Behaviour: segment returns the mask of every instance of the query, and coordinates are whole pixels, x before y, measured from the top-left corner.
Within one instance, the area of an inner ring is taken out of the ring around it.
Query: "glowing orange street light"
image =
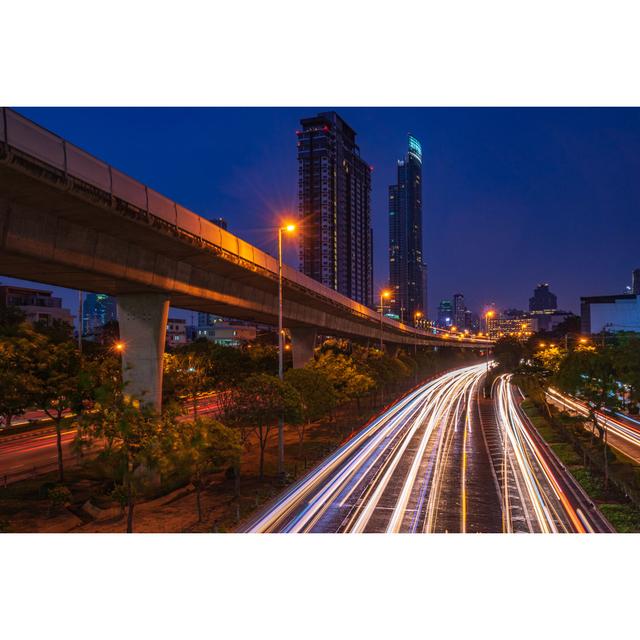
[[[120,341],[119,341],[115,343],[113,347],[115,351],[122,353],[125,349],[125,345],[124,342]]]
[[[282,381],[284,377],[284,346],[283,323],[283,287],[282,274],[283,270],[282,253],[282,232],[292,233],[296,230],[296,226],[293,222],[288,222],[283,225],[278,227],[278,292],[279,296],[278,323],[278,343],[279,347],[278,351],[279,359],[279,377]],[[278,472],[281,477],[284,473],[284,423],[283,416],[280,416],[278,430]]]
[[[455,326],[451,326],[450,328],[450,332],[453,333],[455,333],[457,331],[457,327]]]
[[[383,326],[384,304],[384,299],[387,299],[391,297],[391,292],[385,289],[380,292],[380,348],[381,352],[384,348],[383,343]]]

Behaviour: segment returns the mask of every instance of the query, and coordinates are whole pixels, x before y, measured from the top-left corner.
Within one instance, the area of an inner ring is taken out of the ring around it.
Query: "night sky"
[[[461,291],[472,310],[494,300],[499,308],[525,308],[536,283],[549,282],[561,308],[579,312],[579,296],[622,292],[630,282],[632,268],[640,267],[640,109],[525,108],[336,108],[342,117],[356,130],[362,157],[373,167],[372,211],[375,253],[374,282],[377,289],[387,280],[387,188],[396,180],[396,162],[404,153],[408,131],[421,140],[423,149],[423,196],[424,252],[429,271],[429,307],[432,315],[439,301]],[[296,130],[300,119],[331,108],[121,108],[19,108],[23,114],[205,217],[226,217],[231,232],[274,254],[275,250],[273,223],[285,211],[297,212]],[[287,261],[297,267],[297,248],[292,242],[287,252]],[[65,303],[75,312],[76,298],[71,292],[64,292]]]

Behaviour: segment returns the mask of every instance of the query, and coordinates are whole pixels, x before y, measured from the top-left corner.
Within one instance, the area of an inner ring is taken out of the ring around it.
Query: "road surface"
[[[345,533],[372,532],[465,532],[610,531],[608,524],[591,506],[565,470],[558,466],[520,410],[514,390],[507,379],[502,378],[493,400],[482,398],[481,387],[486,365],[475,365],[444,374],[408,395],[379,416],[333,454],[273,502],[241,530],[248,532],[322,532]]]
[[[598,422],[607,428],[607,441],[608,445],[640,464],[640,422],[632,417],[615,412],[602,413],[598,411],[596,414]],[[593,431],[593,425],[589,418],[589,409],[586,403],[552,388],[548,388],[547,397],[550,402],[575,415],[579,415],[587,418],[584,424],[586,430]]]
[[[576,533],[597,532],[612,532],[611,527],[586,494],[544,441],[519,406],[523,398],[518,388],[512,384],[510,375],[502,375],[495,381],[493,397],[498,430],[493,434],[500,446],[491,449],[503,506],[503,530],[507,532],[572,532]]]

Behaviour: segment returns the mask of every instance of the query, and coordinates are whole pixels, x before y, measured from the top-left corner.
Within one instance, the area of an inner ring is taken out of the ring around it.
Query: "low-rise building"
[[[183,319],[169,318],[167,323],[166,340],[166,344],[167,348],[172,348],[185,345],[188,341],[186,320]]]
[[[581,333],[590,334],[605,332],[640,332],[640,295],[630,294],[615,294],[613,295],[581,297]]]
[[[5,307],[11,306],[19,308],[25,315],[27,321],[31,323],[42,322],[49,326],[55,319],[73,325],[73,317],[68,309],[62,307],[62,299],[54,296],[52,291],[7,285],[0,285],[0,306]]]
[[[256,327],[239,324],[216,323],[210,326],[199,327],[197,337],[206,339],[225,346],[240,346],[242,343],[255,340],[257,333]]]
[[[497,339],[507,336],[513,336],[525,340],[531,336],[536,330],[535,321],[532,317],[497,316],[487,317],[487,328],[490,339]]]

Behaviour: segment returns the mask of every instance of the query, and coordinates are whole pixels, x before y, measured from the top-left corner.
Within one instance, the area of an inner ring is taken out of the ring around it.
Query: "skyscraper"
[[[453,322],[455,326],[462,330],[465,328],[465,316],[466,308],[463,294],[459,293],[455,293],[453,297]]]
[[[426,285],[426,266],[423,261],[422,244],[422,152],[420,143],[415,137],[408,135],[408,153],[403,160],[398,161],[397,170],[397,184],[389,186],[389,262],[390,284],[393,296],[392,311],[400,318],[410,322],[416,311],[427,314]]]
[[[83,335],[92,335],[97,330],[109,322],[117,320],[117,307],[115,298],[106,294],[86,293],[82,305],[82,327]]]
[[[632,284],[631,289],[632,293],[636,295],[640,295],[640,268],[635,268],[632,273]]]
[[[442,328],[447,328],[453,325],[453,313],[452,304],[450,300],[441,300],[438,307],[437,325]]]
[[[549,284],[539,284],[534,290],[534,295],[529,300],[529,311],[533,313],[551,313],[557,310],[557,298],[549,289]]]
[[[300,271],[358,302],[371,306],[373,301],[373,275],[371,213],[370,195],[371,189],[371,168],[360,156],[355,132],[336,112],[323,112],[314,117],[301,119],[302,130],[298,133],[300,243]]]

